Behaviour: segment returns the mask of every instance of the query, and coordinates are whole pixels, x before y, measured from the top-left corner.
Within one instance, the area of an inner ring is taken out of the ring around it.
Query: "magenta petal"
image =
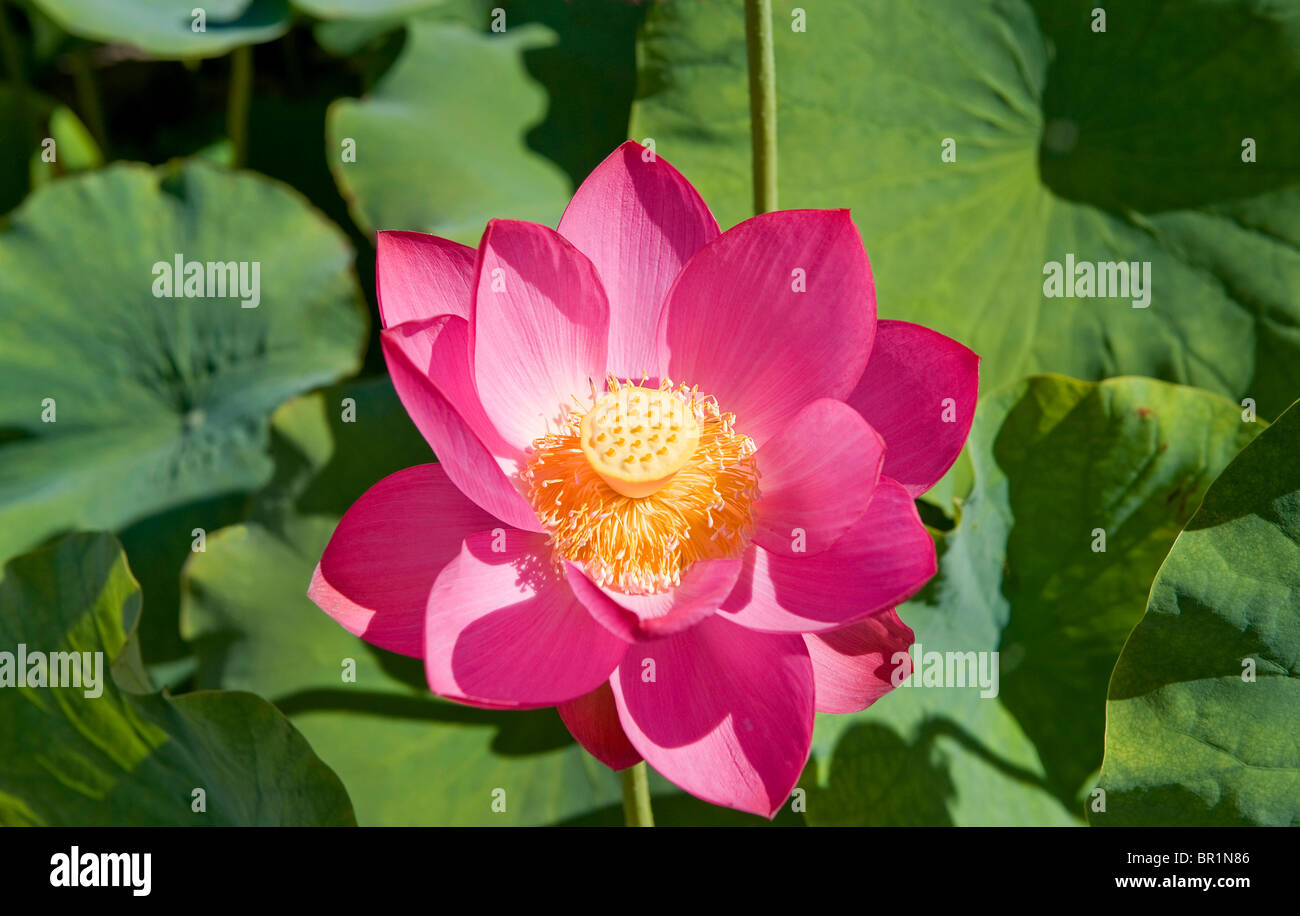
[[[756,452],[761,478],[762,497],[755,505],[755,543],[771,552],[795,557],[822,552],[863,516],[872,498],[885,456],[885,443],[856,410],[839,400],[819,399],[806,405],[786,427]]]
[[[719,234],[717,223],[699,194],[676,169],[635,142],[626,141],[597,167],[577,190],[564,213],[557,230],[592,260],[610,301],[609,370],[622,377],[656,376],[659,366],[656,344],[659,317],[668,290],[690,256]]]
[[[801,774],[809,755],[814,713],[813,674],[806,648],[800,636],[759,634],[740,628],[715,615],[673,637],[632,645],[611,680],[621,722],[629,740],[651,766],[676,785],[708,802],[771,817],[785,803]]]
[[[575,594],[596,620],[617,635],[630,640],[654,638],[678,632],[713,614],[731,591],[742,568],[742,562],[738,557],[696,562],[683,574],[681,584],[670,592],[645,596],[629,595],[598,586],[574,564],[565,563],[566,575]]]
[[[811,400],[826,397],[843,400],[855,387],[871,351],[876,312],[873,280],[861,239],[846,210],[793,210],[766,213],[736,225],[700,250],[684,269],[669,293],[659,327],[660,351],[666,375],[716,397],[722,409],[736,414],[736,428],[760,444],[777,433]]]
[[[576,699],[558,705],[557,710],[570,733],[589,753],[614,770],[625,769],[641,761],[641,756],[630,743],[621,726],[611,687],[606,681],[590,693]]]
[[[485,412],[506,442],[521,452],[548,430],[553,430],[565,410],[576,406],[574,398],[589,398],[593,385],[602,391],[605,379],[609,313],[605,292],[590,261],[566,240],[545,226],[514,220],[493,220],[488,226],[481,243],[471,344],[474,379]]]
[[[455,316],[444,316],[429,321],[410,322],[382,331],[381,343],[391,378],[406,411],[429,444],[454,483],[472,500],[510,526],[537,531],[541,526],[530,504],[508,477],[506,469],[515,462],[496,458],[484,439],[497,445],[498,452],[509,452],[484,414],[475,394],[468,361],[468,324]]]
[[[350,507],[337,526],[313,575],[307,595],[348,631],[381,648],[418,658],[423,655],[425,614],[431,589],[444,566],[459,554],[463,537],[500,523],[464,497],[437,463],[406,468],[377,482]]]
[[[911,598],[937,570],[934,542],[922,524],[913,501],[901,484],[882,476],[872,500],[862,518],[828,549],[813,556],[781,556],[754,545],[746,555],[746,568],[734,589],[717,615],[758,631],[792,633],[826,632],[869,617]]]
[[[922,494],[942,478],[960,453],[970,430],[977,400],[979,356],[958,342],[925,327],[903,321],[885,320],[879,322],[871,357],[858,385],[846,400],[863,415],[884,438],[887,448],[883,473],[901,482],[914,498]]]
[[[476,253],[472,248],[429,234],[405,231],[380,231],[377,236],[376,287],[382,323],[387,328],[409,321],[429,319],[444,314],[453,314],[465,319],[470,317]]]
[[[840,629],[818,634],[805,634],[804,639],[812,661],[817,711],[827,713],[851,713],[863,710],[894,688],[911,674],[911,659],[907,651],[914,641],[914,634],[892,608],[872,618]]]
[[[473,702],[533,707],[554,705],[586,695],[608,679],[628,645],[594,620],[575,597],[563,576],[554,569],[544,534],[500,529],[466,536],[459,554],[444,567],[428,598],[425,662],[429,687],[441,696]]]

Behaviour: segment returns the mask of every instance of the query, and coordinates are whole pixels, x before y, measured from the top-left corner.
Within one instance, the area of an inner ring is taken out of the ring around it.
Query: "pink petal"
[[[846,400],[863,415],[885,439],[887,449],[883,473],[901,482],[913,497],[920,496],[942,478],[960,453],[970,430],[977,400],[979,356],[958,342],[925,327],[903,321],[885,320],[879,322],[871,357],[859,383]]]
[[[464,536],[501,524],[465,498],[438,464],[427,464],[404,469],[377,482],[350,507],[337,526],[314,573],[307,595],[348,631],[381,648],[418,658],[423,654],[424,620],[430,592],[441,569],[458,555]]]
[[[429,234],[406,231],[380,231],[378,235],[376,265],[376,288],[383,327],[392,327],[407,321],[428,319],[444,314],[453,314],[465,319],[470,317],[476,253],[472,248]]]
[[[628,645],[592,619],[552,563],[546,536],[530,532],[485,531],[465,537],[460,553],[444,567],[428,599],[425,662],[430,689],[442,696],[469,702],[534,707],[555,705],[588,694],[609,677]]]
[[[762,497],[754,506],[756,527],[754,541],[770,552],[793,556],[821,553],[861,518],[873,496],[885,457],[885,442],[854,409],[839,400],[819,399],[808,403],[786,427],[756,452],[760,476]]]
[[[635,142],[627,141],[607,157],[579,187],[561,219],[558,231],[592,260],[608,295],[610,307],[609,370],[622,377],[640,378],[643,374],[656,375],[660,366],[656,349],[658,321],[668,289],[690,256],[719,234],[717,223],[699,194],[676,169]]]
[[[762,214],[735,226],[701,249],[686,266],[669,293],[659,329],[661,357],[666,361],[665,374],[715,397],[723,410],[736,414],[736,428],[760,444],[783,429],[810,400],[826,397],[843,400],[856,385],[872,347],[876,313],[873,280],[861,239],[846,210],[791,210]],[[794,291],[801,281],[806,291]]]
[[[816,555],[781,556],[754,545],[746,556],[747,569],[717,615],[758,631],[795,633],[824,632],[862,620],[898,604],[915,594],[937,570],[934,542],[922,524],[913,501],[901,484],[882,476],[866,512],[856,524],[828,549]]]
[[[533,531],[542,528],[532,507],[506,473],[517,461],[495,456],[488,443],[495,445],[498,453],[511,454],[510,448],[501,442],[478,402],[469,368],[467,321],[453,316],[444,316],[427,321],[410,322],[382,331],[381,343],[391,378],[404,407],[454,482],[476,504],[511,526]]]
[[[576,406],[574,398],[589,398],[593,385],[603,391],[610,315],[604,290],[590,261],[566,240],[545,226],[515,220],[492,220],[481,241],[475,312],[470,336],[474,377],[483,408],[504,440],[521,452],[549,429],[554,429],[564,410]]]
[[[666,593],[642,596],[625,594],[599,586],[574,564],[565,563],[566,575],[575,594],[596,620],[617,635],[629,640],[647,639],[673,634],[689,627],[713,613],[732,590],[742,567],[739,557],[697,562],[685,572],[678,587]]]
[[[605,682],[590,693],[559,705],[557,709],[569,732],[589,753],[614,770],[625,769],[641,761],[641,756],[630,743],[619,721],[617,709],[609,683]]]
[[[812,661],[817,711],[827,713],[851,713],[863,710],[894,688],[911,674],[912,664],[907,651],[914,641],[914,634],[892,608],[872,618],[840,629],[818,634],[805,634],[804,639]]]
[[[809,756],[814,710],[812,667],[804,643],[799,636],[767,635],[744,630],[715,615],[681,634],[632,646],[610,681],[626,736],[650,765],[675,784],[705,801],[770,817],[786,802]]]

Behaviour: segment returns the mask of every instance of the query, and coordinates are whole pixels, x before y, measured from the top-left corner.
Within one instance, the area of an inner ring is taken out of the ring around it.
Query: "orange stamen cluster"
[[[758,476],[752,439],[733,430],[734,415],[722,412],[712,397],[699,395],[698,389],[663,381],[656,389],[609,378],[606,393],[592,396],[591,407],[567,415],[562,429],[535,440],[523,475],[533,505],[558,556],[580,565],[597,584],[630,594],[654,594],[678,586],[688,566],[701,560],[739,556],[753,532],[752,504],[758,497]]]

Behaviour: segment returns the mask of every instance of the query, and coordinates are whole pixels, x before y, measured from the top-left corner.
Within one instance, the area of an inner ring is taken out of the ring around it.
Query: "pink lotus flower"
[[[382,648],[424,659],[431,690],[455,701],[490,708],[556,707],[576,741],[615,770],[646,760],[670,781],[706,801],[772,817],[789,795],[808,759],[815,712],[860,711],[892,688],[893,659],[914,637],[893,610],[936,572],[935,549],[912,501],[944,475],[965,442],[976,402],[978,357],[967,348],[920,325],[877,320],[872,275],[860,237],[846,209],[763,213],[721,234],[705,202],[672,166],[630,141],[611,154],[578,189],[556,230],[523,221],[494,220],[476,250],[419,232],[380,232],[377,268],[384,354],[402,402],[440,460],[390,475],[365,493],[341,520],[312,579],[309,596],[349,631]]]

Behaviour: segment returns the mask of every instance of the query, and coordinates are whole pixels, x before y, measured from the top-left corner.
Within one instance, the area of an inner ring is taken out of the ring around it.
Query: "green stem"
[[[253,60],[251,46],[245,45],[235,48],[231,55],[231,72],[227,118],[227,132],[232,148],[232,168],[243,168],[247,160],[249,111],[253,78]]]
[[[628,827],[653,827],[654,823],[648,787],[648,773],[646,765],[643,761],[621,772],[625,821]]]
[[[108,150],[106,123],[91,65],[91,48],[81,47],[71,52],[70,59],[78,107],[84,123],[107,158]]]
[[[748,63],[752,151],[754,209],[756,214],[777,209],[777,121],[771,0],[745,0],[746,39]]]

